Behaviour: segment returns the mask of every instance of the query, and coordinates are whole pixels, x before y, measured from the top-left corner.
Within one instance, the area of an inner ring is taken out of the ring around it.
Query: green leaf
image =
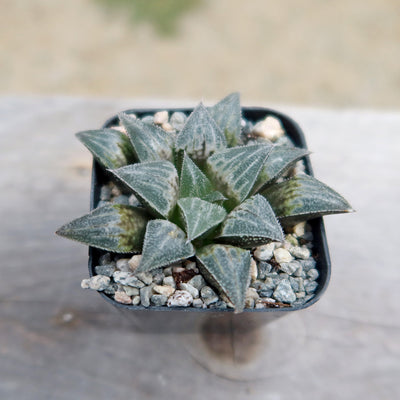
[[[198,250],[196,256],[199,261],[200,270],[207,280],[211,282],[218,290],[224,294],[235,307],[235,312],[241,312],[244,308],[246,292],[249,284],[250,274],[250,252],[241,248],[225,245],[209,245]]]
[[[178,200],[178,205],[181,211],[189,241],[192,240],[200,236],[223,221],[226,216],[226,211],[221,206],[193,197],[189,197]]]
[[[227,243],[241,246],[242,247],[254,247],[265,243],[269,240],[283,241],[284,238],[282,229],[271,207],[268,203],[265,198],[260,195],[255,195],[245,201],[231,212],[227,217],[223,223],[220,234],[218,238]]]
[[[117,204],[112,205],[107,205],[96,209],[89,213],[66,224],[59,229],[56,233],[61,236],[84,243],[90,246],[113,252],[124,253],[139,252],[141,250],[146,227],[149,217],[146,211],[142,208]]]
[[[111,169],[118,168],[134,162],[135,158],[132,146],[127,136],[121,132],[111,129],[102,129],[98,130],[91,130],[80,132],[76,134],[77,138],[86,146],[96,160],[105,167]]]
[[[324,215],[330,214],[350,212],[352,211],[350,204],[339,194],[329,187],[311,176],[303,174],[299,174],[293,178],[287,180],[267,187],[261,194],[266,197],[280,221],[286,225],[292,223],[302,221]]]
[[[131,165],[111,171],[113,173],[130,187],[142,203],[149,207],[154,216],[168,218],[172,213],[178,197],[178,177],[177,172],[173,164],[168,161],[156,161],[152,162],[140,163]]]
[[[204,196],[203,200],[207,201],[211,203],[221,203],[227,199],[223,194],[218,191],[214,191]]]
[[[307,149],[285,146],[274,146],[269,155],[256,181],[254,193],[263,189],[266,185],[270,184],[290,168],[298,161],[310,153]]]
[[[162,160],[168,160],[172,161],[172,148],[174,137],[172,134],[167,132],[153,124],[145,124],[140,119],[132,117],[125,113],[120,113],[119,118],[122,125],[126,128],[136,154],[140,162],[144,162]]]
[[[213,153],[226,147],[226,138],[202,103],[200,103],[189,116],[184,126],[176,138],[175,147],[179,150],[185,150],[188,155],[195,160],[205,160]]]
[[[240,93],[232,93],[223,99],[218,103],[212,107],[208,108],[208,110],[225,136],[229,147],[237,146],[241,141],[241,118]]]
[[[188,240],[184,232],[177,226],[169,221],[161,220],[150,220],[147,226],[143,247],[142,258],[140,263],[136,271],[141,272],[149,271],[161,267],[165,266],[186,258],[193,256],[195,251],[192,245]]]
[[[216,186],[229,200],[225,206],[232,209],[246,198],[252,188],[263,165],[273,146],[266,144],[253,145],[230,148],[215,154],[207,160],[208,175],[214,182]]]

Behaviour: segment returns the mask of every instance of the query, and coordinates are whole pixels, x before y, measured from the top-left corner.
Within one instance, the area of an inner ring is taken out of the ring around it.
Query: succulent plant
[[[142,258],[136,272],[146,272],[195,256],[200,270],[207,281],[239,312],[243,310],[249,281],[251,251],[253,247],[273,241],[283,241],[284,235],[281,224],[285,226],[326,214],[348,212],[351,208],[347,201],[332,189],[309,175],[303,174],[281,178],[294,164],[308,154],[308,150],[284,145],[276,145],[266,140],[248,140],[242,132],[240,99],[238,93],[233,93],[208,109],[200,103],[189,116],[180,132],[167,131],[154,124],[146,123],[128,113],[118,114],[123,130],[105,129],[80,132],[76,136],[91,152],[96,160],[115,178],[127,186],[143,205],[138,207],[118,204],[105,205],[61,227],[58,234],[100,249],[118,253],[142,253]]]

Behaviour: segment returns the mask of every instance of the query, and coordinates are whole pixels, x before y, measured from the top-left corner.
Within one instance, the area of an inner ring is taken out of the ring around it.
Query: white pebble
[[[273,242],[257,247],[255,251],[254,252],[254,257],[257,259],[261,261],[266,261],[272,258],[273,252],[275,248],[275,244],[276,243]]]
[[[283,248],[279,248],[274,251],[274,256],[275,260],[279,263],[288,263],[292,261],[293,259],[293,258],[289,251]]]
[[[192,295],[188,292],[184,290],[177,290],[176,292],[169,297],[167,305],[169,307],[187,307],[191,305],[193,301],[193,299]]]
[[[162,294],[167,296],[168,297],[172,295],[175,291],[175,290],[176,289],[171,286],[165,285],[167,286],[161,285],[156,285],[153,287],[153,291],[159,294]]]
[[[89,280],[89,288],[93,290],[102,291],[108,287],[110,283],[110,278],[104,275],[98,275],[91,277]]]
[[[154,114],[154,121],[153,119],[154,124],[161,125],[168,122],[168,112],[166,111],[161,111]]]
[[[306,247],[302,246],[304,247],[292,247],[290,250],[291,254],[295,257],[301,259],[308,259],[311,255],[310,250]]]
[[[129,258],[128,264],[131,271],[135,271],[139,265],[142,258],[142,255],[140,254],[138,255],[134,255],[130,260]]]
[[[276,118],[271,116],[267,116],[264,120],[259,122],[255,125],[253,129],[252,134],[259,137],[273,141],[284,135],[284,131],[282,127],[281,122]]]
[[[181,290],[185,290],[187,291],[191,294],[193,298],[198,298],[199,296],[199,290],[195,288],[195,287],[188,283],[182,283],[180,284],[180,288]]]
[[[121,271],[128,272],[129,270],[129,259],[125,258],[117,260],[116,264],[116,268]]]
[[[258,271],[256,262],[253,257],[251,257],[250,268],[250,278],[252,282],[256,280],[258,275]]]

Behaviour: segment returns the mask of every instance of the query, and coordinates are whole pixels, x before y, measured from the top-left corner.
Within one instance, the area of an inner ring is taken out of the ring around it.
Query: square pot
[[[323,220],[320,216],[307,222],[311,225],[313,236],[313,256],[317,263],[316,267],[319,272],[318,287],[313,298],[303,305],[278,308],[246,309],[239,315],[251,314],[252,318],[263,323],[268,320],[273,319],[286,313],[306,308],[317,302],[329,284],[331,266]],[[180,308],[158,307],[152,306],[148,308],[141,306],[126,305],[117,302],[102,292],[98,292],[104,299],[121,310],[126,311],[137,316],[144,313],[148,315],[155,311],[157,315],[154,328],[162,324],[164,330],[169,323],[173,328],[177,318],[181,320],[189,320],[188,315],[191,314],[190,320],[199,318],[200,314],[209,316],[233,313],[231,309],[218,310],[214,309]],[[270,115],[279,118],[287,134],[297,147],[307,148],[304,135],[298,124],[286,115],[271,109],[265,108],[243,107],[242,112],[243,117],[252,122],[256,122]],[[101,186],[110,180],[111,176],[95,160],[93,164],[90,209],[95,209],[100,199],[100,192]],[[94,267],[98,264],[99,257],[106,252],[89,246],[89,276],[95,275]],[[155,113],[161,109],[132,109],[124,112],[134,114],[139,117]],[[118,115],[107,120],[103,127],[108,128],[119,124]],[[194,108],[174,108],[167,109],[170,113],[178,111],[188,114],[192,112]],[[307,155],[304,159],[307,174],[313,175],[310,159]]]

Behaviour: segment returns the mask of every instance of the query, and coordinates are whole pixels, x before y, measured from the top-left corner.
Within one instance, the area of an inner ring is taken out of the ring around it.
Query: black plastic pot
[[[315,295],[310,301],[300,306],[279,308],[245,309],[243,313],[233,316],[233,310],[229,309],[219,310],[211,309],[183,308],[154,307],[146,308],[142,306],[125,305],[117,302],[102,292],[99,293],[108,302],[137,319],[138,325],[146,330],[159,330],[161,325],[164,331],[169,329],[176,330],[178,325],[183,330],[197,329],[197,322],[207,316],[207,319],[229,314],[234,318],[245,320],[249,327],[261,325],[270,320],[288,313],[306,308],[317,302],[327,288],[330,279],[331,265],[323,220],[321,217],[309,221],[312,228],[314,239],[313,255],[317,262],[317,268],[319,272],[318,285]],[[297,147],[307,148],[303,132],[297,123],[287,116],[274,110],[266,108],[242,107],[242,114],[248,120],[254,122],[262,119],[269,115],[279,118],[289,136]],[[100,190],[102,185],[110,180],[111,176],[94,160],[93,164],[90,209],[94,209],[100,200]],[[94,268],[98,263],[99,257],[105,252],[89,247],[89,270],[90,276],[95,275]],[[161,109],[133,109],[125,112],[133,113],[139,117],[155,113]],[[104,123],[104,128],[118,125],[118,117],[114,116]],[[173,108],[167,111],[172,112],[179,111],[189,114],[194,108]],[[313,175],[310,159],[305,157],[306,173]]]

